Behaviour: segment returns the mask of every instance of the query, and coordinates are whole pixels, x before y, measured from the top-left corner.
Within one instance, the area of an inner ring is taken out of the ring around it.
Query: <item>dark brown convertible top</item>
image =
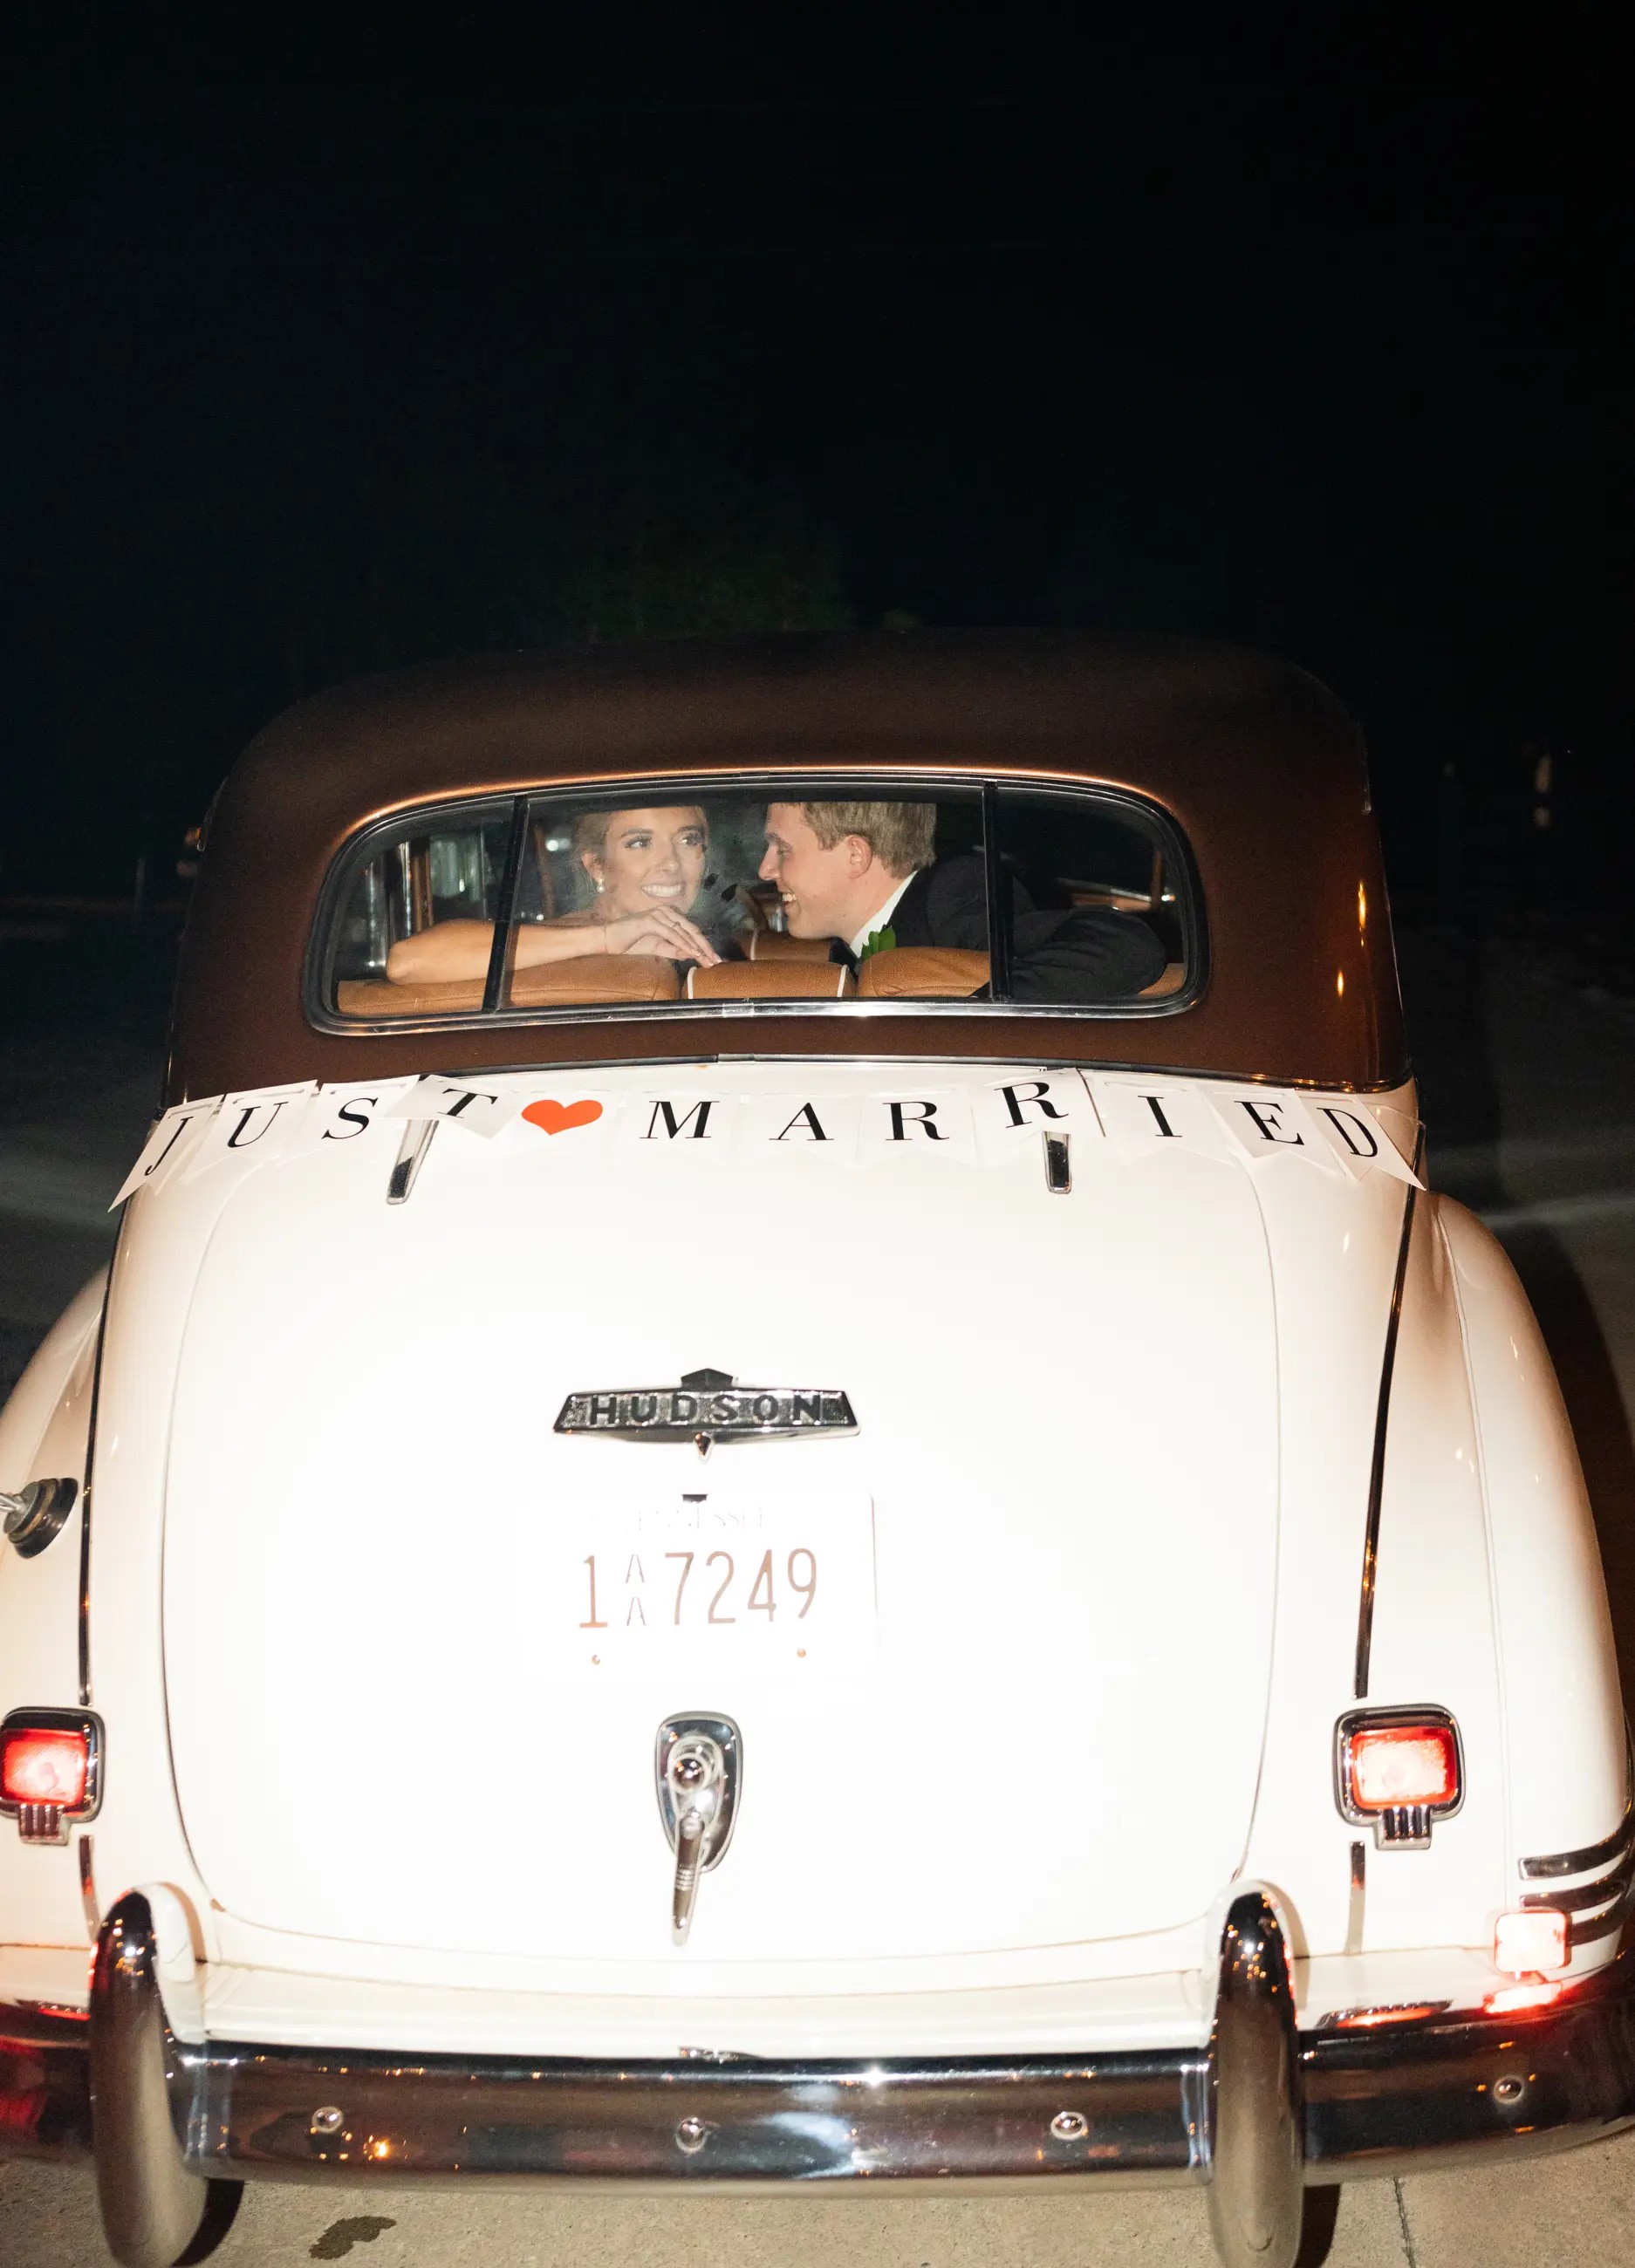
[[[178,992],[169,1100],[286,1082],[518,1064],[785,1055],[997,1058],[1147,1065],[1331,1087],[1388,1086],[1405,1073],[1400,1003],[1359,730],[1335,696],[1298,667],[1248,652],[1175,639],[1063,631],[772,636],[486,657],[357,681],[297,704],[260,733],[233,769],[215,808],[188,930]],[[335,855],[365,824],[431,799],[665,774],[870,770],[919,768],[1114,785],[1146,796],[1169,812],[1192,846],[1209,943],[1207,983],[1194,1005],[1153,1018],[961,1013],[668,1018],[633,1010],[629,1019],[355,1035],[314,1029],[304,1006],[304,971],[314,913]]]

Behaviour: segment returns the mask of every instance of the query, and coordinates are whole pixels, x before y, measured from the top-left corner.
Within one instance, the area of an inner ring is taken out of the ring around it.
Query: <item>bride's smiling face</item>
[[[600,851],[584,851],[581,862],[598,891],[597,917],[615,917],[668,906],[686,914],[702,887],[708,850],[708,831],[702,811],[695,806],[669,806],[612,812]]]

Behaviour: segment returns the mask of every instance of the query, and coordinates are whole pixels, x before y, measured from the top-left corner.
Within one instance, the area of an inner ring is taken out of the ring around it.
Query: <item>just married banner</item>
[[[1000,1166],[1027,1151],[1035,1158],[1041,1133],[1107,1146],[1126,1160],[1197,1153],[1260,1168],[1284,1160],[1357,1179],[1375,1172],[1418,1184],[1413,1161],[1417,1129],[1406,1114],[1374,1098],[1171,1079],[1047,1069],[961,1082],[907,1076],[803,1087],[792,1078],[776,1090],[724,1079],[602,1086],[535,1073],[485,1078],[429,1077],[251,1089],[173,1106],[155,1124],[112,1206],[143,1189],[345,1145],[384,1122],[403,1122],[403,1131],[446,1123],[480,1150],[534,1145],[552,1152],[613,1147],[628,1159],[680,1152],[696,1160],[798,1155],[829,1167],[898,1157],[983,1168]]]

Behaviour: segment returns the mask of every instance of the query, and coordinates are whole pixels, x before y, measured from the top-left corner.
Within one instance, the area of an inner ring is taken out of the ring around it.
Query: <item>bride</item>
[[[589,904],[549,923],[519,923],[513,932],[513,967],[517,970],[593,954],[644,954],[713,967],[723,958],[689,917],[703,882],[710,839],[704,813],[698,806],[661,806],[586,813],[574,824],[574,852],[594,892]],[[385,975],[393,983],[437,983],[484,976],[487,973],[494,933],[492,923],[460,919],[442,922],[394,943],[389,949]]]

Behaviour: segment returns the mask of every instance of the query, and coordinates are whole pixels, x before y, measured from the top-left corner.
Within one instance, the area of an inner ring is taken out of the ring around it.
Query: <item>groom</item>
[[[853,962],[887,947],[952,947],[986,953],[989,946],[984,858],[974,852],[934,858],[935,804],[862,802],[770,803],[766,816],[766,850],[758,876],[777,885],[791,935],[838,939]],[[1153,932],[1136,917],[1094,908],[1059,913],[1036,910],[1020,884],[1012,882],[1013,995],[1017,1000],[1086,1003],[1131,998],[1163,973],[1165,951]]]

